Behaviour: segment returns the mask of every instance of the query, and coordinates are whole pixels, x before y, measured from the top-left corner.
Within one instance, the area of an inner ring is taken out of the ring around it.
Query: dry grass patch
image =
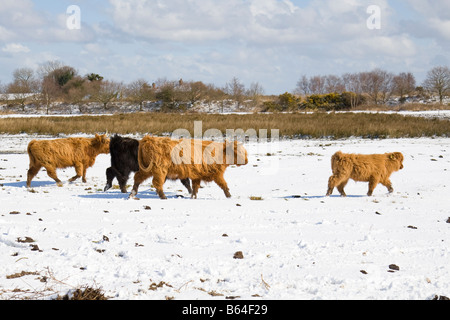
[[[71,292],[63,296],[58,295],[55,300],[108,300],[108,299],[104,294],[104,293],[101,289],[97,288],[94,288],[87,286],[86,287],[78,288]]]
[[[231,114],[227,115],[209,114],[149,113],[120,114],[107,116],[48,117],[26,118],[6,118],[0,119],[0,133],[17,134],[22,133],[51,135],[84,133],[89,134],[104,132],[123,134],[149,134],[157,135],[170,134],[177,129],[186,129],[194,137],[194,121],[202,121],[202,134],[209,129],[216,129],[225,135],[227,129],[240,129],[248,133],[250,129],[255,130],[258,135],[260,129],[266,129],[269,137],[272,129],[278,129],[280,137],[319,138],[332,138],[337,139],[351,136],[369,138],[384,138],[446,136],[450,136],[450,121],[445,119],[431,119],[397,114],[343,113],[322,113],[318,112],[310,114],[294,113],[286,114],[282,113],[268,114]]]

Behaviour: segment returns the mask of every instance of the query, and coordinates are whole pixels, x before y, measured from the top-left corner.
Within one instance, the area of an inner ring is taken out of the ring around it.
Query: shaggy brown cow
[[[333,175],[329,177],[327,196],[331,195],[335,185],[342,196],[346,196],[344,189],[349,179],[357,181],[362,181],[369,182],[369,187],[367,195],[371,196],[378,183],[380,183],[387,187],[389,194],[393,192],[392,184],[389,178],[392,173],[403,168],[403,155],[399,152],[380,154],[363,155],[359,154],[346,154],[339,151],[331,157],[331,163]]]
[[[96,134],[94,138],[85,138],[81,137],[50,140],[32,140],[28,145],[28,153],[30,160],[29,169],[27,175],[27,187],[30,187],[32,180],[43,166],[46,168],[48,176],[55,180],[58,186],[62,186],[62,182],[58,178],[56,174],[56,169],[70,167],[75,167],[76,175],[69,180],[71,182],[81,177],[83,182],[86,182],[86,170],[93,165],[98,154],[102,153],[109,154],[109,139],[104,135],[100,135]]]
[[[247,152],[243,146],[236,141],[223,143],[219,142],[186,139],[178,140],[167,138],[145,136],[140,142],[138,153],[139,171],[135,173],[134,180],[134,186],[129,198],[135,197],[138,191],[139,185],[152,175],[153,177],[152,185],[156,188],[158,196],[162,199],[166,199],[163,189],[163,185],[167,177],[170,180],[191,178],[192,182],[192,198],[196,198],[201,181],[209,182],[214,181],[218,186],[222,188],[227,198],[231,196],[226,182],[224,179],[224,173],[227,167],[232,164],[240,165],[244,165],[248,163]]]

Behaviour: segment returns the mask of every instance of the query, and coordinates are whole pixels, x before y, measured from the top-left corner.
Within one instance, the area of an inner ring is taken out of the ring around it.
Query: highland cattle
[[[176,139],[146,136],[140,141],[138,155],[139,171],[136,172],[134,178],[134,185],[130,197],[131,198],[136,196],[140,184],[153,175],[152,185],[156,188],[158,196],[162,199],[166,199],[163,189],[163,185],[166,179],[186,179],[188,178],[192,180],[192,198],[196,198],[201,181],[208,182],[214,181],[224,192],[227,197],[231,197],[228,186],[224,178],[224,172],[228,166],[234,164],[240,166],[248,163],[247,152],[243,146],[236,141],[232,142],[218,142],[193,139]]]
[[[127,188],[126,186],[131,172],[136,172],[139,170],[138,155],[139,142],[138,140],[126,137],[122,137],[118,135],[114,135],[110,141],[110,146],[111,166],[106,171],[107,182],[104,191],[108,190],[112,187],[112,183],[115,177],[119,184],[120,189],[122,193],[127,193]],[[183,179],[181,181],[191,195],[192,191],[189,179]]]
[[[105,154],[109,153],[109,138],[105,135],[100,135],[96,134],[94,138],[74,137],[50,140],[32,140],[28,145],[27,150],[30,162],[27,174],[27,186],[29,189],[32,180],[43,166],[46,169],[48,176],[55,180],[58,186],[62,186],[62,182],[59,179],[56,173],[56,169],[71,167],[75,167],[76,175],[69,179],[70,183],[81,177],[83,182],[86,182],[86,172],[88,168],[94,165],[96,158],[100,153]]]
[[[376,186],[381,182],[388,190],[390,194],[394,191],[390,179],[391,174],[396,171],[403,169],[403,162],[404,158],[402,153],[398,152],[379,154],[372,154],[368,155],[358,154],[348,154],[338,151],[331,157],[332,176],[329,177],[328,186],[326,197],[332,194],[334,187],[336,187],[342,196],[346,196],[344,189],[349,179],[356,181],[370,182],[367,195],[371,196]]]

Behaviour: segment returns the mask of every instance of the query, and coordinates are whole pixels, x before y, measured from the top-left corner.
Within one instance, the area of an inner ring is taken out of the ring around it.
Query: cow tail
[[[31,146],[34,144],[35,140],[31,140],[27,147],[27,152],[29,156],[30,163],[29,166],[30,168],[35,166],[36,162],[36,159],[34,155],[33,154]]]
[[[336,171],[337,163],[341,161],[343,153],[341,151],[337,151],[336,154],[335,152],[331,158],[331,163],[333,174]]]
[[[145,173],[149,173],[151,171],[153,164],[152,160],[150,159],[149,158],[150,162],[149,165],[146,167],[144,167],[143,162],[144,164],[143,159],[144,159],[143,157],[142,146],[140,145],[138,149],[138,158],[139,170],[145,172]]]

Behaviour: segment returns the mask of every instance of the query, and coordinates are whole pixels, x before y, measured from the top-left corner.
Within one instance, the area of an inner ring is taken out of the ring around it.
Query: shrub
[[[302,105],[303,108],[315,110],[319,109],[327,111],[337,110],[341,110],[350,109],[354,105],[363,101],[361,97],[352,92],[345,92],[340,94],[338,93],[318,94],[314,94],[307,97],[305,101]]]

